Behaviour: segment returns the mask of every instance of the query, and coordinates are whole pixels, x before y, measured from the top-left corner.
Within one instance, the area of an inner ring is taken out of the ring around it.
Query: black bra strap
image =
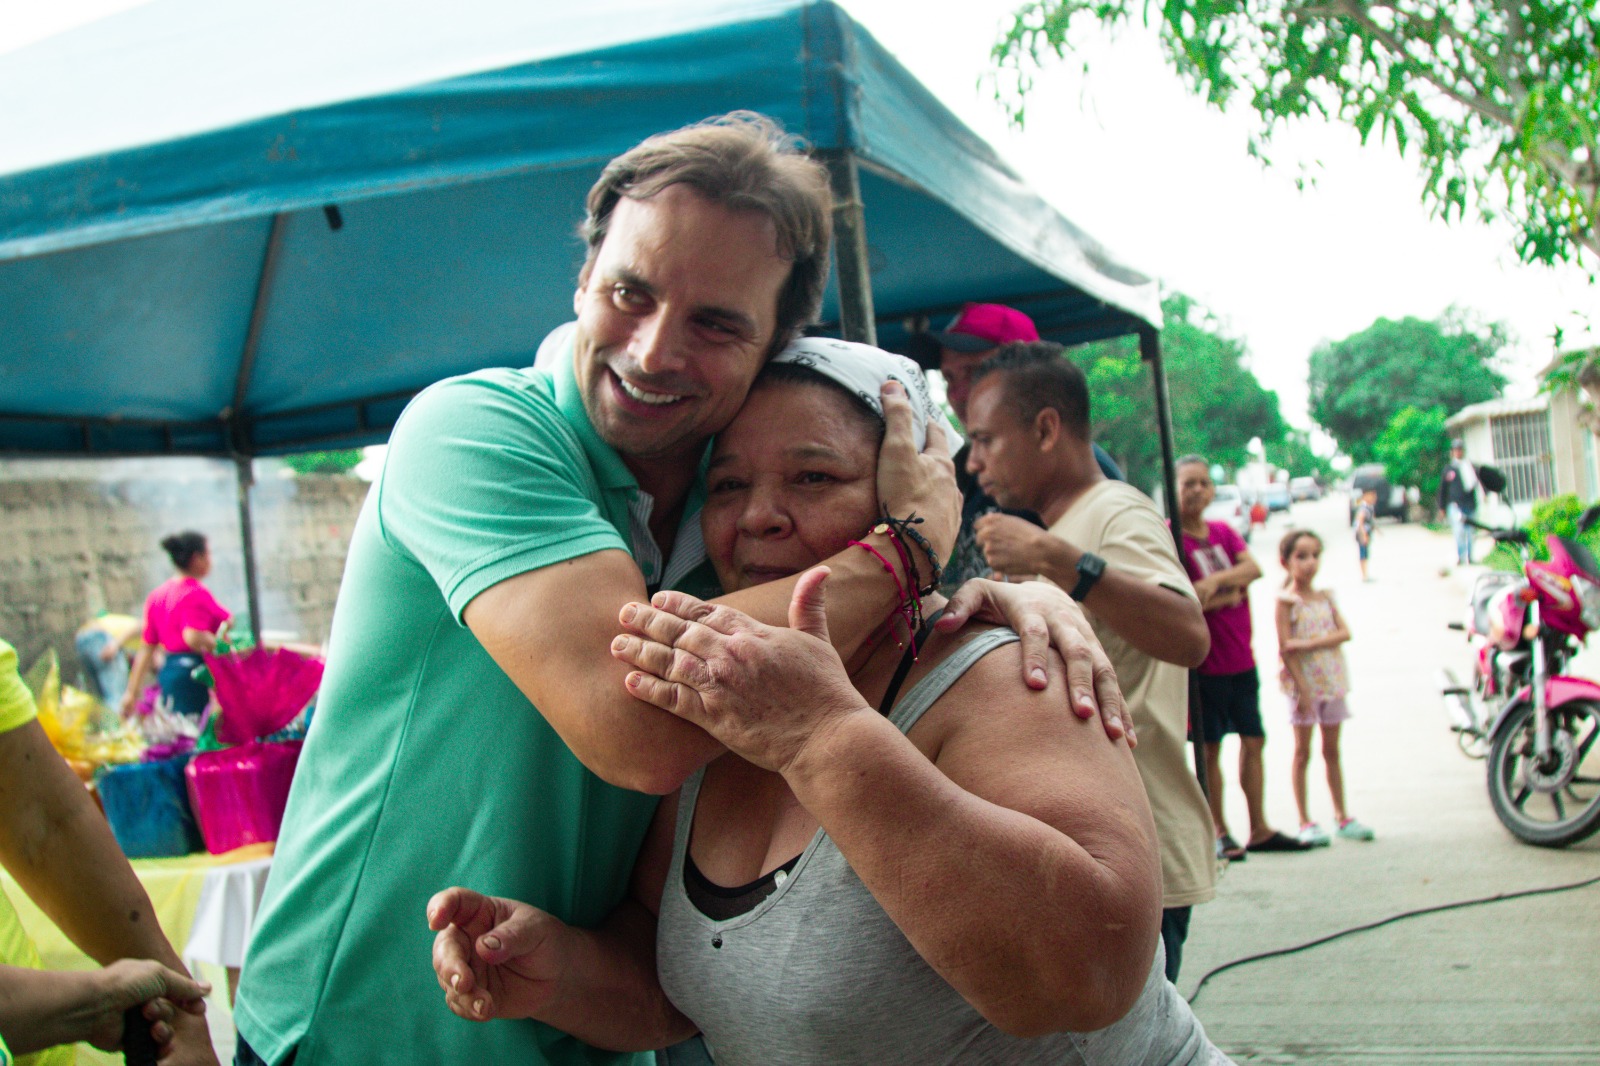
[[[914,642],[908,645],[886,691],[878,709],[885,717],[890,714],[901,688],[917,658],[917,652],[925,646],[927,640],[932,633],[934,625],[944,612],[945,608],[941,608],[926,619]]]

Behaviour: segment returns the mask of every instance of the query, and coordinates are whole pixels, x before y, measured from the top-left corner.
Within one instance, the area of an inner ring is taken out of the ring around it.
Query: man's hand
[[[708,604],[682,593],[657,593],[650,606],[630,603],[619,616],[626,631],[612,645],[613,655],[636,669],[625,679],[629,691],[638,698],[695,723],[745,760],[783,774],[806,745],[857,713],[872,713],[851,683],[837,652],[829,642],[823,589],[829,570],[818,566],[798,578],[789,609],[790,628],[769,627],[732,608]]]
[[[526,903],[483,895],[458,886],[436,894],[427,905],[428,927],[437,933],[432,954],[434,970],[449,1009],[463,1019],[482,1022],[495,1018],[533,1018],[554,997],[568,968],[570,927],[553,916]]]
[[[952,632],[973,618],[1009,626],[1021,636],[1024,682],[1031,688],[1044,689],[1048,682],[1047,661],[1052,647],[1065,664],[1070,699],[1074,712],[1086,720],[1098,713],[1109,737],[1126,736],[1130,746],[1136,744],[1134,725],[1127,710],[1112,665],[1080,608],[1061,588],[1042,582],[1006,584],[979,578],[964,584],[949,602],[935,629],[941,632]]]
[[[961,498],[943,426],[929,422],[926,445],[919,454],[914,447],[913,412],[902,385],[891,380],[883,385],[881,395],[887,427],[879,455],[877,481],[879,498],[888,515],[903,519],[914,513],[924,520],[918,529],[932,544],[941,565],[948,558],[960,529]]]
[[[1048,551],[1063,545],[1064,541],[1036,525],[1016,516],[998,513],[979,516],[974,525],[975,538],[991,569],[1005,575],[1020,576],[1040,574],[1045,570]]]

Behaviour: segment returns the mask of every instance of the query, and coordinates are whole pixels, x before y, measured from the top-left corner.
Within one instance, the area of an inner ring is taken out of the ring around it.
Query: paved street
[[[1483,763],[1463,757],[1446,725],[1436,682],[1441,665],[1470,676],[1464,636],[1445,627],[1463,611],[1464,575],[1440,571],[1454,556],[1446,534],[1384,522],[1374,543],[1370,583],[1361,583],[1343,499],[1335,497],[1296,505],[1291,520],[1319,531],[1326,546],[1320,583],[1334,590],[1353,633],[1347,648],[1353,683],[1343,757],[1350,811],[1377,830],[1372,844],[1345,841],[1305,854],[1253,855],[1223,872],[1216,901],[1196,909],[1179,987],[1188,996],[1205,973],[1234,959],[1290,946],[1405,911],[1600,876],[1600,837],[1563,852],[1520,845],[1500,826],[1488,804]],[[1213,1039],[1240,1063],[1600,1063],[1600,884],[1588,888],[1416,917],[1306,951],[1233,969],[1210,980],[1194,1005]],[[1293,738],[1277,686],[1273,599],[1282,579],[1276,544],[1290,521],[1279,514],[1251,542],[1265,575],[1252,594],[1267,733],[1267,816],[1283,831],[1298,828],[1288,775]],[[1236,740],[1224,748],[1229,822],[1239,837],[1247,824],[1233,769]],[[1313,811],[1327,825],[1332,820],[1318,757],[1309,779]],[[1592,652],[1573,670],[1599,677]]]

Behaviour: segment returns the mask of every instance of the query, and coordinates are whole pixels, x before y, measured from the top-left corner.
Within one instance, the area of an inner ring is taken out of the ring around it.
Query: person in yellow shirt
[[[121,1046],[124,1011],[141,1006],[157,1044],[172,1044],[163,1063],[216,1065],[203,1013],[208,986],[191,978],[160,929],[148,897],[81,783],[51,746],[38,720],[32,696],[18,675],[16,650],[0,639],[0,778],[7,799],[0,807],[0,861],[33,900],[81,950],[102,964],[102,970],[46,973],[6,894],[0,891],[0,1066],[16,1055],[19,1066],[65,1066],[74,1060],[71,1044],[84,1039],[107,1051]]]

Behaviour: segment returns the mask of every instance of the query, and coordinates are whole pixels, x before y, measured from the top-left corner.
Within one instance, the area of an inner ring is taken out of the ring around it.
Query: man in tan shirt
[[[975,533],[991,568],[1012,578],[1039,576],[1056,583],[1081,602],[1116,671],[1139,738],[1134,754],[1156,821],[1164,880],[1162,933],[1169,979],[1176,979],[1192,906],[1214,896],[1215,860],[1210,817],[1204,795],[1185,758],[1189,669],[1202,663],[1209,649],[1209,631],[1167,526],[1150,499],[1131,486],[1105,478],[1091,450],[1088,389],[1084,374],[1047,341],[1010,344],[974,371],[966,424],[971,447],[966,467],[983,489],[1007,508],[1031,510],[1044,517],[1048,530],[1011,515],[993,514],[979,518]]]

